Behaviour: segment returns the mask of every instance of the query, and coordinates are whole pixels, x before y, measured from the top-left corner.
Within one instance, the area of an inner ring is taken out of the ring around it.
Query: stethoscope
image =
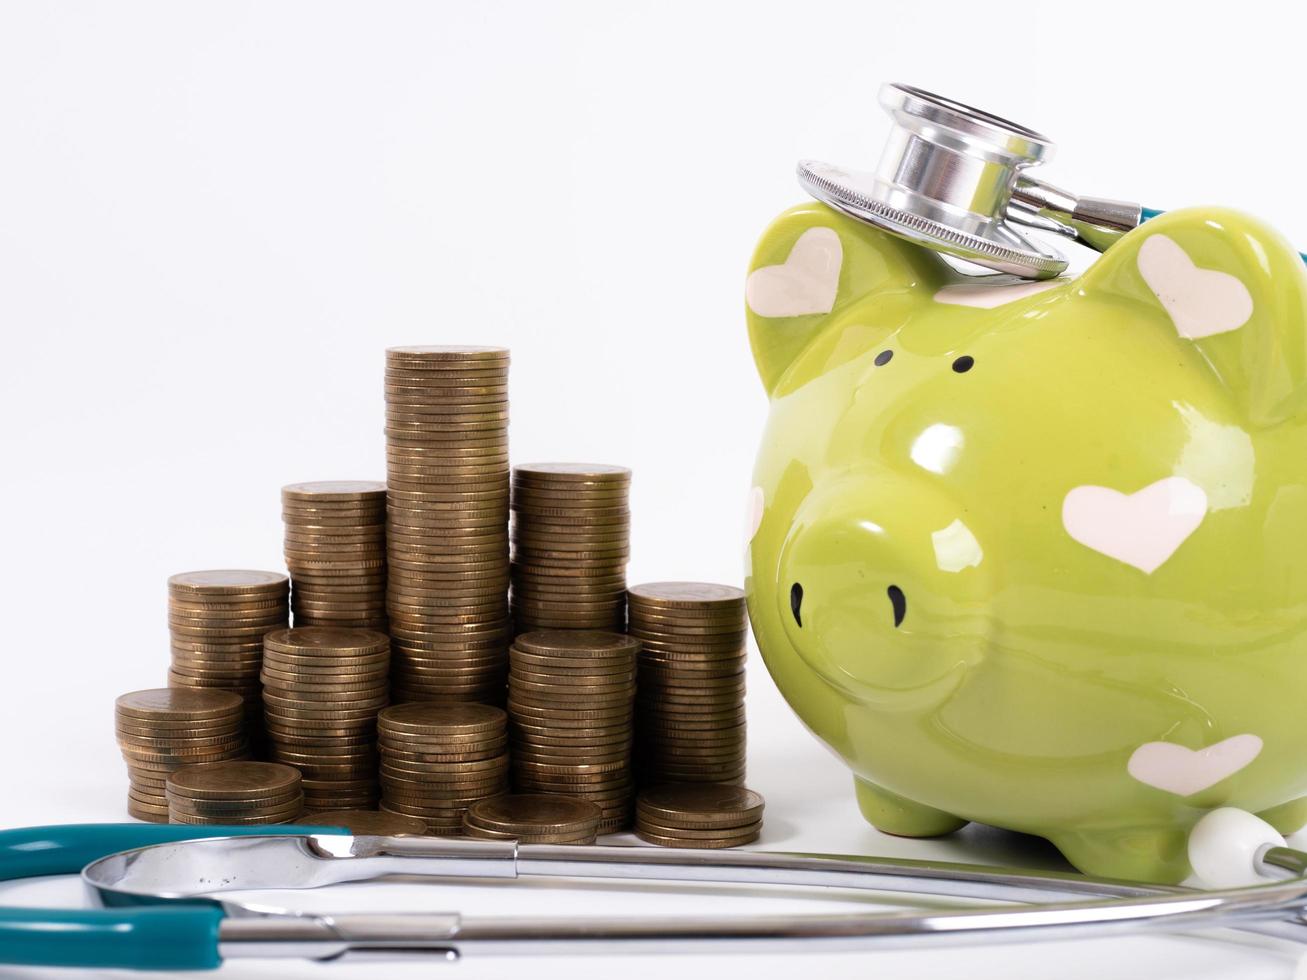
[[[1215,865],[1263,883],[1205,891],[971,865],[852,856],[597,845],[555,845],[424,837],[354,836],[340,827],[209,827],[131,824],[53,826],[0,832],[0,876],[6,879],[78,873],[102,909],[0,908],[0,964],[200,971],[233,959],[283,957],[328,961],[354,954],[458,958],[480,954],[625,953],[866,950],[901,947],[1088,938],[1152,930],[1179,931],[1223,927],[1306,941],[1307,854],[1246,833],[1224,833]],[[447,883],[493,879],[609,880],[636,886],[649,881],[797,887],[829,902],[832,889],[911,893],[1000,904],[932,911],[817,913],[807,915],[631,917],[476,916],[419,912],[308,913],[223,899],[223,892],[315,888],[396,876],[432,878]]]
[[[1059,251],[1024,233],[1018,225],[1071,240],[1101,252],[1144,221],[1161,213],[1134,203],[1077,195],[1029,176],[1028,170],[1051,159],[1055,146],[1046,136],[1019,124],[912,86],[894,83],[881,87],[878,100],[891,117],[892,128],[879,163],[873,172],[857,172],[813,160],[800,161],[797,168],[800,185],[824,204],[919,245],[989,269],[1029,279],[1053,278],[1066,270],[1068,263]]]

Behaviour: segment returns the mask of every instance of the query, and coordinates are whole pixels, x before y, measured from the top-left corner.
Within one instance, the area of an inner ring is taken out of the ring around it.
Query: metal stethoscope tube
[[[1307,897],[1307,855],[1288,848],[1268,848],[1258,855],[1262,874],[1293,875],[1289,880],[1210,892],[1089,879],[1077,875],[1014,871],[976,866],[844,856],[563,845],[536,845],[427,838],[339,837],[308,835],[214,839],[160,845],[109,857],[88,866],[83,877],[107,904],[120,906],[213,896],[216,868],[232,889],[313,887],[405,874],[452,880],[486,878],[693,882],[908,893],[1011,904],[1005,906],[922,911],[719,917],[481,917],[447,913],[295,914],[224,901],[218,939],[221,958],[284,956],[331,959],[346,955],[434,954],[451,958],[476,953],[602,953],[879,948],[1086,938],[1151,930],[1183,931],[1196,928],[1235,927],[1286,938],[1307,939],[1300,920]]]

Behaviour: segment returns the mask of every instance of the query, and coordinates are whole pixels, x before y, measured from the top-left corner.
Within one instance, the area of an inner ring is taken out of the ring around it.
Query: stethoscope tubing
[[[1307,900],[1307,877],[1211,892],[1092,879],[1070,874],[1012,871],[981,866],[845,856],[740,851],[720,852],[616,846],[538,845],[429,838],[305,836],[222,838],[157,845],[88,866],[83,877],[112,902],[168,902],[149,888],[194,901],[184,882],[132,878],[131,870],[153,862],[159,868],[228,861],[240,882],[243,861],[252,869],[284,863],[303,872],[297,880],[266,887],[312,887],[337,881],[370,881],[399,873],[452,880],[493,878],[692,882],[817,888],[824,898],[831,888],[907,893],[1033,905],[917,911],[770,916],[582,917],[479,917],[448,913],[405,915],[365,913],[324,916],[270,913],[211,897],[208,904],[225,912],[216,935],[218,959],[286,955],[327,960],[357,951],[438,954],[450,958],[479,954],[684,952],[769,950],[868,949],[1089,938],[1149,931],[1188,931],[1199,928],[1232,927],[1307,941],[1300,917]],[[1307,864],[1307,855],[1279,847],[1267,870],[1298,875]]]

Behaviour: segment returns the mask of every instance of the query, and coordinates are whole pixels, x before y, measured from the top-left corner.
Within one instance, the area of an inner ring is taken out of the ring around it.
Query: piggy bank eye
[[[954,360],[952,364],[952,370],[957,373],[965,373],[973,367],[974,363],[974,358],[969,355],[963,355]]]
[[[877,354],[874,360],[874,364],[877,366],[883,366],[888,363],[889,363],[893,356],[893,350],[886,349]]]

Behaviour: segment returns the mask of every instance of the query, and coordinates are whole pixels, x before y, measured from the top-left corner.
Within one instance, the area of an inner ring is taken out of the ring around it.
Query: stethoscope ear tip
[[[1233,807],[1223,807],[1208,812],[1195,824],[1188,838],[1188,856],[1194,877],[1201,886],[1208,889],[1235,888],[1266,883],[1267,878],[1262,869],[1262,858],[1268,848],[1287,846],[1285,839],[1269,823],[1252,813]]]

